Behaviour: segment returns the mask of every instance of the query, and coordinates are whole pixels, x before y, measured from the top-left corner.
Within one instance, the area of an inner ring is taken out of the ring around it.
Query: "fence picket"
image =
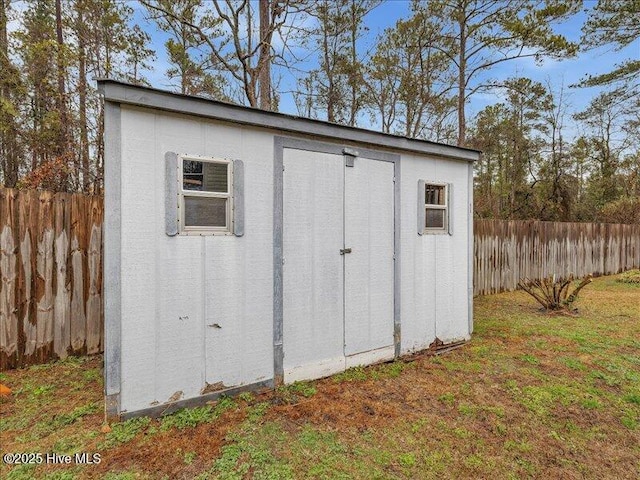
[[[483,295],[516,289],[519,281],[527,278],[532,280],[554,275],[562,277],[613,274],[634,268],[640,268],[640,225],[577,223],[573,222],[511,221],[480,219],[474,222],[475,251],[474,295]]]
[[[44,362],[72,354],[98,353],[102,347],[102,289],[101,270],[102,198],[98,196],[8,189],[0,188],[0,370]],[[92,320],[91,329],[86,329],[89,316]],[[89,282],[86,277],[89,271],[93,272]]]

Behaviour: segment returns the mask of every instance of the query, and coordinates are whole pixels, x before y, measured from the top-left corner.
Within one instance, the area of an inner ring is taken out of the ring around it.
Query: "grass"
[[[619,282],[625,283],[640,284],[640,270],[631,270],[618,275],[616,280]]]
[[[134,479],[178,478],[221,479],[315,479],[546,478],[639,478],[640,467],[640,285],[617,281],[617,277],[601,277],[581,293],[578,318],[541,314],[532,300],[520,291],[475,299],[475,331],[471,343],[439,357],[422,356],[372,367],[358,367],[320,381],[295,383],[264,394],[247,393],[157,419],[140,418],[118,423],[103,431],[101,368],[99,357],[69,360],[0,374],[2,382],[12,387],[14,395],[0,404],[0,449],[4,452],[101,453],[100,465],[0,465],[0,477],[11,479],[68,479],[81,478]]]

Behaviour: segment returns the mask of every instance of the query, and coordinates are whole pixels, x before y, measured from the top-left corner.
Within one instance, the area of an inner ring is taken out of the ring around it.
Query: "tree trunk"
[[[356,123],[357,113],[359,109],[358,88],[360,84],[359,79],[359,68],[356,47],[356,43],[358,35],[358,26],[361,19],[356,14],[356,10],[357,6],[353,0],[351,4],[351,26],[350,24],[351,32],[351,52],[350,79],[351,95],[350,110],[349,125],[353,127]]]
[[[465,17],[463,13],[460,13],[459,25],[460,29],[459,63],[458,76],[458,95],[457,102],[458,124],[458,137],[457,146],[465,146],[466,140],[466,117],[465,113],[466,87],[466,30]]]
[[[60,117],[60,143],[58,148],[58,152],[61,156],[66,153],[68,148],[68,140],[67,133],[68,131],[66,105],[65,71],[64,62],[64,45],[61,6],[61,0],[55,0],[56,29],[57,53],[57,69],[58,91],[57,106]]]
[[[87,92],[86,63],[86,33],[84,27],[84,1],[79,1],[77,5],[78,10],[77,15],[78,60],[78,83],[80,134],[80,154],[82,173],[82,183],[84,192],[88,192],[90,181],[89,150],[89,146],[87,120],[87,104],[86,106]]]
[[[9,0],[0,0],[0,75],[4,76],[9,73],[8,62],[8,48],[7,25],[7,12]],[[9,148],[8,144],[9,136],[7,135],[8,127],[5,123],[9,120],[2,115],[0,118],[0,144],[0,167],[2,171],[3,184],[8,184],[9,168]],[[0,78],[0,97],[3,99],[8,98],[8,91],[5,78]]]
[[[259,0],[259,19],[260,41],[260,51],[258,65],[259,70],[258,74],[259,92],[259,105],[262,110],[272,110],[271,93],[271,75],[270,71],[271,63],[271,42],[272,32],[271,9],[271,0]]]
[[[330,122],[335,123],[335,99],[334,76],[334,67],[331,61],[329,53],[328,35],[326,27],[323,36],[325,72],[327,76],[327,97],[326,101],[327,117],[327,121]]]
[[[14,187],[18,179],[20,156],[18,149],[18,129],[14,118],[11,112],[2,112],[0,109],[0,166],[2,170],[3,185],[7,187]],[[8,46],[9,46],[7,25],[8,21],[7,15],[10,4],[10,0],[0,0],[0,97],[11,104],[11,86],[15,81],[18,74],[9,59],[9,55]]]

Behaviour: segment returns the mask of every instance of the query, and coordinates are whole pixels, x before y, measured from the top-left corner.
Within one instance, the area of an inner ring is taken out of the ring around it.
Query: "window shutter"
[[[452,192],[453,184],[449,183],[447,186],[447,213],[448,217],[447,222],[448,234],[453,236],[453,211],[452,198],[453,200]]]
[[[239,237],[244,235],[244,163],[240,160],[233,160],[233,167],[233,227],[234,235]]]
[[[178,168],[178,155],[172,151],[165,154],[165,231],[168,236],[175,236],[178,232]]]
[[[417,208],[417,227],[418,235],[423,235],[426,223],[425,198],[425,180],[418,180],[418,195]]]

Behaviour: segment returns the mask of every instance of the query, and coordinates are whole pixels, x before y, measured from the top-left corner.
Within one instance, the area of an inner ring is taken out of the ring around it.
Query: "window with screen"
[[[232,201],[232,162],[222,159],[206,158],[181,156],[180,181],[180,213],[181,232],[186,233],[230,233],[232,229],[231,221]]]
[[[441,184],[425,183],[425,232],[448,232],[448,188],[446,184]]]

